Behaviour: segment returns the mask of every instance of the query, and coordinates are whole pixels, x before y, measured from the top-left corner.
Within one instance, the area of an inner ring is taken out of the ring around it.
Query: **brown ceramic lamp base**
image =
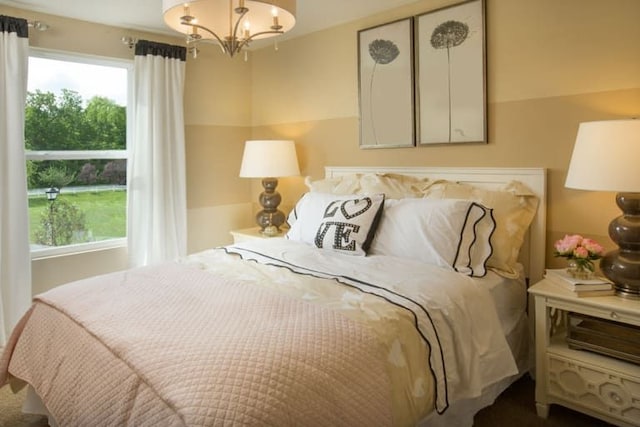
[[[618,193],[615,201],[624,214],[616,218],[609,224],[609,236],[620,248],[607,253],[600,262],[600,267],[604,275],[614,283],[617,295],[628,298],[640,299],[640,193]]]
[[[274,227],[279,231],[281,226],[285,221],[285,216],[283,212],[277,209],[281,201],[281,195],[276,190],[278,180],[275,178],[263,178],[262,183],[264,190],[259,197],[259,202],[263,209],[256,214],[256,221],[263,232],[267,229],[273,229],[270,227]]]

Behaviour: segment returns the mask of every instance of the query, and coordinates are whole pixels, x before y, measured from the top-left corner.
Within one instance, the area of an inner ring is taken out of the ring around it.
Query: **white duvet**
[[[16,328],[0,360],[0,386],[6,382],[31,384],[55,419],[64,425],[155,425],[162,419],[165,425],[358,425],[354,420],[368,420],[367,425],[414,425],[434,411],[444,414],[453,402],[479,396],[484,388],[517,373],[516,363],[508,346],[488,287],[476,279],[415,261],[382,256],[349,256],[274,237],[208,250],[168,264],[111,274],[65,285],[35,297],[35,303]],[[237,395],[258,397],[238,399]]]
[[[479,282],[467,276],[416,261],[384,256],[350,256],[326,250],[322,251],[310,246],[281,238],[248,241],[230,246],[225,250],[219,249],[192,256],[189,262],[202,262],[203,268],[228,269],[229,274],[234,273],[233,263],[224,267],[225,252],[238,254],[244,259],[286,268],[285,270],[316,277],[335,278],[344,285],[343,305],[351,298],[350,308],[369,318],[377,318],[376,311],[361,300],[355,289],[381,297],[403,307],[413,316],[424,345],[431,348],[428,366],[435,380],[436,388],[435,405],[438,412],[443,413],[453,401],[478,397],[486,386],[518,373],[517,366],[506,340],[489,290]],[[276,283],[281,279],[284,287],[288,276],[280,268],[270,271],[276,274]],[[314,301],[314,290],[306,288],[303,296],[310,301]],[[266,274],[262,268],[254,274]],[[242,274],[253,274],[243,268]]]

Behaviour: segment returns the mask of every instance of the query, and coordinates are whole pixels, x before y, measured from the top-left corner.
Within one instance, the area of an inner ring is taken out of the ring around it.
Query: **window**
[[[32,50],[29,60],[28,89],[25,116],[25,144],[27,164],[31,248],[32,258],[126,245],[127,121],[127,106],[132,62],[36,50]]]

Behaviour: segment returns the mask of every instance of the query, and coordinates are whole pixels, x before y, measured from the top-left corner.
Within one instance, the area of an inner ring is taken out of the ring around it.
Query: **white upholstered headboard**
[[[418,177],[428,177],[432,179],[445,179],[491,189],[496,189],[513,180],[519,181],[527,186],[538,196],[540,201],[536,215],[533,220],[527,237],[521,249],[520,260],[525,268],[526,276],[531,284],[535,283],[543,278],[545,263],[546,235],[546,169],[542,168],[476,168],[454,167],[339,167],[327,166],[324,173],[327,178],[356,173],[393,173]]]

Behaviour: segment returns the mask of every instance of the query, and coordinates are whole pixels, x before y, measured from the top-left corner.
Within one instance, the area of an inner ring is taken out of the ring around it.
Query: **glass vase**
[[[583,280],[587,280],[593,278],[594,272],[588,269],[586,265],[578,263],[574,260],[569,260],[567,269],[567,273],[572,277],[576,279]]]

